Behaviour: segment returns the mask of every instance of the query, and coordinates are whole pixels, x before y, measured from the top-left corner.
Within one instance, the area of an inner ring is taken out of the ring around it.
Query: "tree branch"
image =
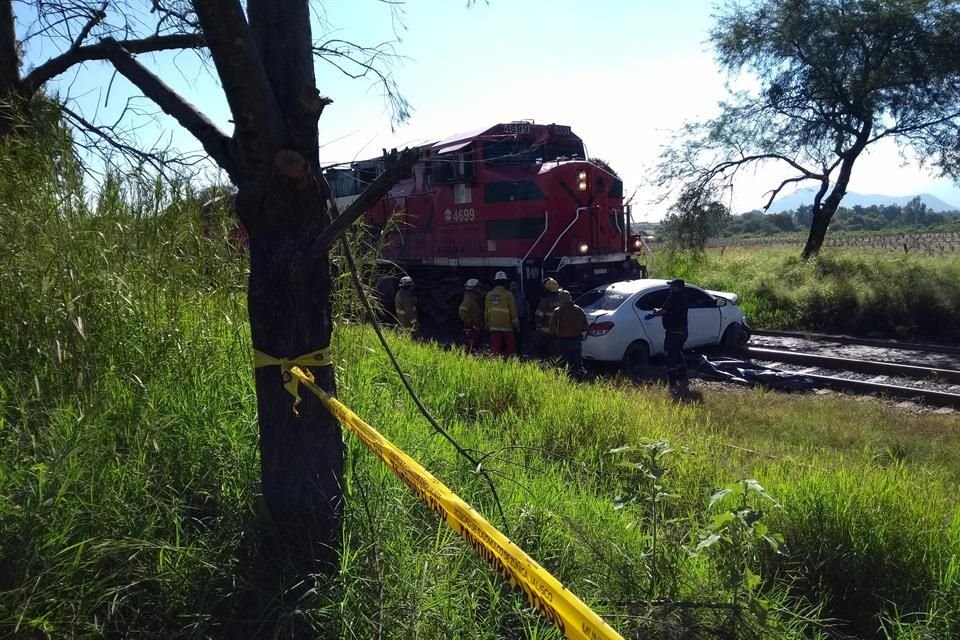
[[[326,250],[358,219],[367,211],[401,179],[408,176],[413,166],[419,158],[419,149],[406,149],[398,154],[395,150],[386,158],[385,169],[363,192],[356,200],[324,229],[311,246],[311,251],[317,254]]]
[[[767,160],[775,159],[785,162],[809,179],[817,179],[821,178],[821,174],[810,171],[789,157],[778,154],[757,154],[749,156],[745,156],[737,160],[732,160],[718,163],[708,172],[712,175],[715,176],[723,173],[730,168],[736,168],[754,161]]]
[[[80,32],[72,44],[71,49],[76,49],[80,47],[93,28],[102,22],[106,17],[107,2],[104,2],[99,10],[92,11],[90,17],[87,22],[82,28]]]
[[[233,116],[235,127],[234,137],[244,150],[244,164],[255,161],[262,166],[271,166],[273,155],[285,142],[286,126],[264,66],[255,44],[253,35],[239,0],[193,0],[193,5],[204,34]]]
[[[231,139],[225,134],[210,120],[138,61],[116,41],[107,38],[101,44],[106,47],[110,60],[118,71],[166,113],[174,118],[196,138],[214,161],[230,175],[232,179],[237,180],[238,164],[231,148]]]
[[[140,163],[149,165],[163,175],[165,160],[156,154],[145,152],[138,148],[122,141],[110,128],[100,127],[92,123],[62,103],[59,107],[62,112],[74,125],[88,134],[91,134],[102,140],[111,147],[126,156],[130,156],[137,159]]]
[[[775,199],[783,188],[792,183],[796,183],[811,179],[809,176],[796,176],[794,177],[783,180],[779,186],[768,192],[770,194],[766,204],[763,208],[765,212],[769,209]]]
[[[64,53],[49,60],[34,69],[19,83],[19,92],[26,97],[32,96],[44,83],[68,70],[72,66],[82,62],[94,60],[106,60],[109,56],[109,41],[118,45],[126,51],[133,54],[170,50],[198,48],[203,47],[205,43],[203,35],[198,34],[178,34],[174,35],[158,35],[140,39],[117,41],[106,39],[96,44],[84,46],[74,45]]]

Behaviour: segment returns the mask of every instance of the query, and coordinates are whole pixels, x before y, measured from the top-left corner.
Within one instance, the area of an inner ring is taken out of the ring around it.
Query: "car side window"
[[[669,292],[668,289],[662,289],[657,291],[651,292],[640,297],[635,304],[636,308],[643,311],[650,311],[662,307],[665,302]]]
[[[686,290],[689,308],[716,308],[716,302],[714,298],[700,290],[687,287]]]

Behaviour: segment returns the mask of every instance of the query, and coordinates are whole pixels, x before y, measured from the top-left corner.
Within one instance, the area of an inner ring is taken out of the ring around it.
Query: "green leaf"
[[[743,487],[746,492],[754,492],[766,495],[765,494],[765,491],[761,484],[755,480],[751,479],[745,479],[741,482],[743,483]]]
[[[712,534],[705,538],[699,543],[695,549],[695,551],[700,551],[704,549],[708,548],[713,545],[720,540],[721,540],[721,536],[716,534]]]
[[[712,508],[715,504],[731,493],[731,489],[727,488],[716,490],[711,496],[708,504],[708,508]]]
[[[754,592],[761,582],[761,576],[754,573],[748,566],[744,571],[744,583],[748,591]]]
[[[751,598],[749,604],[750,610],[761,624],[765,624],[768,616],[769,604],[765,599],[757,598]]]
[[[717,530],[721,529],[726,525],[731,522],[735,520],[735,515],[731,512],[726,512],[719,514],[713,518],[711,526],[712,530]]]

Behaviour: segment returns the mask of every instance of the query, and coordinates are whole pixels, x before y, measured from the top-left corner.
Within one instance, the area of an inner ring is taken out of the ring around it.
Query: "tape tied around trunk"
[[[297,407],[302,400],[299,393],[299,386],[302,380],[307,380],[311,383],[315,382],[311,371],[300,368],[313,366],[320,367],[332,365],[331,348],[327,347],[292,358],[276,358],[254,348],[254,369],[270,366],[279,366],[283,382],[283,386],[294,399],[292,410],[295,414],[299,415]],[[299,375],[293,375],[292,371],[295,367]]]

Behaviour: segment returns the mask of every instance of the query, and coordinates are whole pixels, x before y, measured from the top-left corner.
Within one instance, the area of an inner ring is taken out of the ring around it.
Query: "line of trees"
[[[706,206],[698,206],[683,212],[673,211],[657,226],[656,235],[675,247],[688,250],[702,250],[708,239],[722,237],[752,237],[794,233],[800,233],[809,228],[813,217],[813,208],[810,204],[787,212],[765,214],[760,209],[733,216],[721,203],[714,202]],[[906,232],[960,229],[960,212],[934,212],[920,198],[916,197],[903,206],[897,204],[845,207],[839,208],[832,221],[831,229],[836,232]]]
[[[833,232],[879,232],[905,232],[925,230],[946,230],[960,227],[960,212],[934,212],[918,197],[903,205],[894,204],[846,207],[840,207],[834,217],[830,227]],[[762,236],[801,232],[808,228],[812,220],[812,206],[807,205],[788,212],[765,214],[759,210],[726,217],[714,237],[747,236]]]

